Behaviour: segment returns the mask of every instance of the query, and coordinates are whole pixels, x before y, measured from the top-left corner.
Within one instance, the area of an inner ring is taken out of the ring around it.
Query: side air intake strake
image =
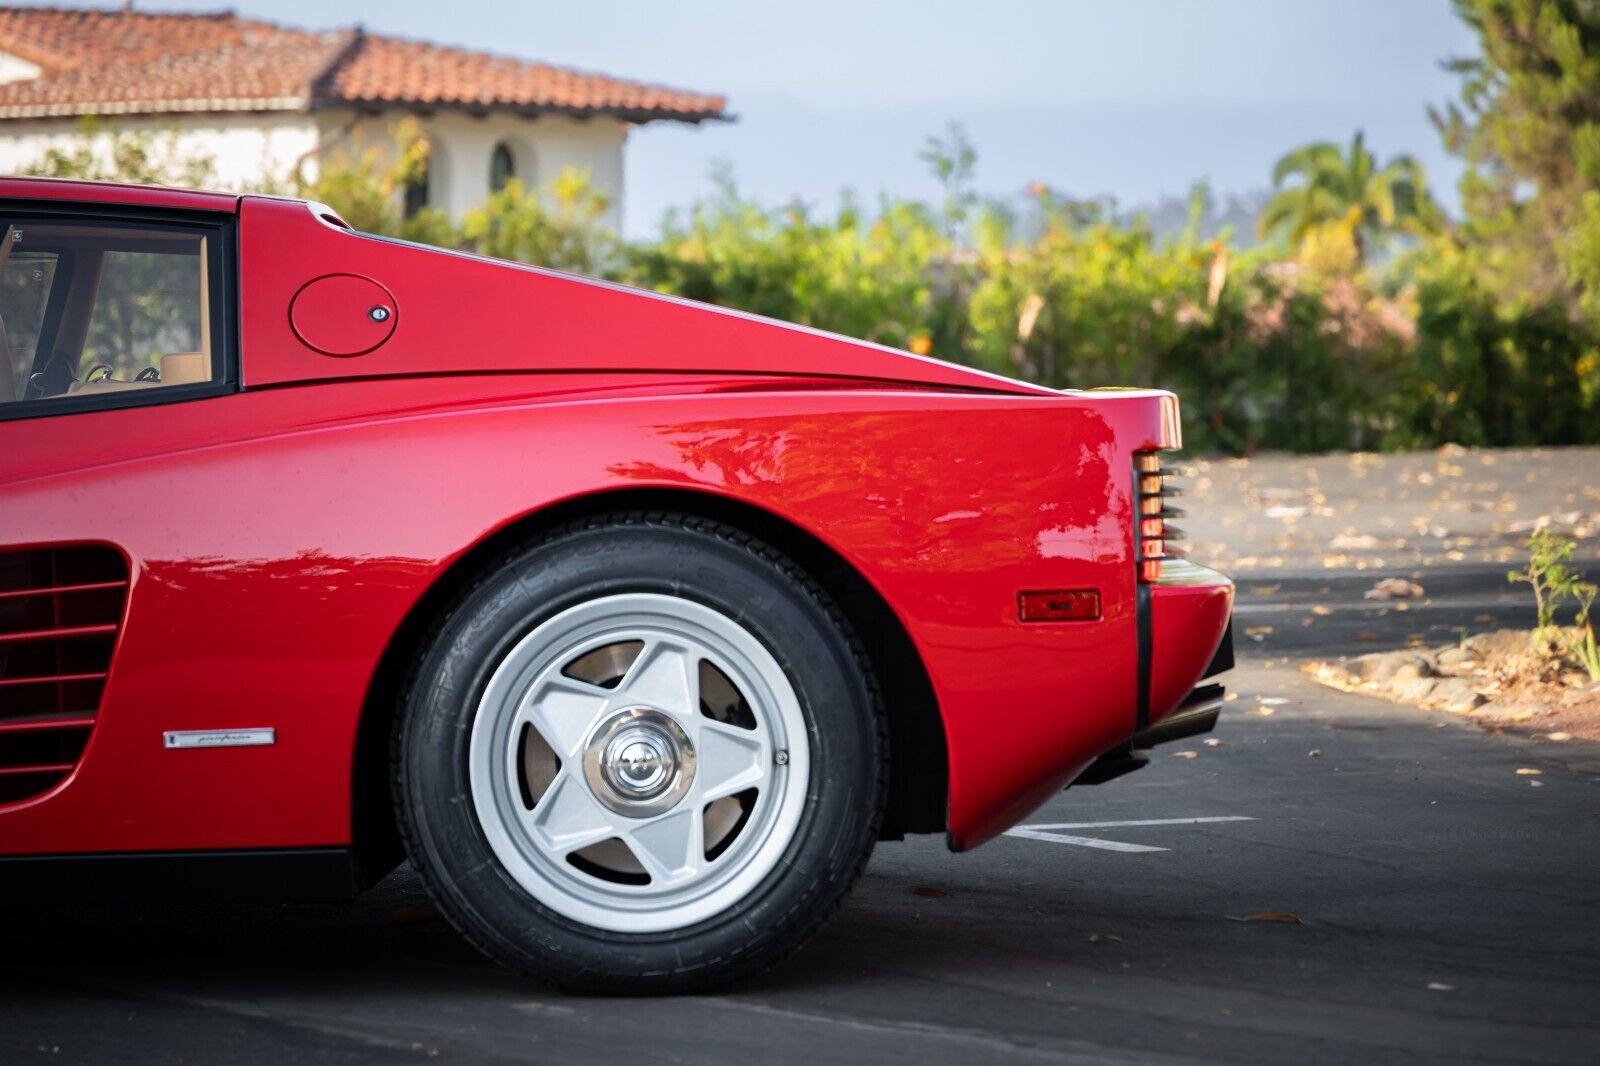
[[[128,587],[128,568],[124,556],[109,546],[85,545],[0,552],[0,804],[20,801],[48,791],[74,771],[94,727],[123,614]]]

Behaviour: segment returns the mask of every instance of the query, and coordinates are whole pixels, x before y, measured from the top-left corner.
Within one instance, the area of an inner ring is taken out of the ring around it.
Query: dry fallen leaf
[[[1364,593],[1364,599],[1379,600],[1420,598],[1425,594],[1422,585],[1404,578],[1385,578],[1377,582],[1373,588]]]
[[[1173,757],[1192,759],[1196,757],[1198,753],[1194,751],[1182,751],[1172,753]]]
[[[1308,757],[1320,757],[1322,753],[1321,753],[1320,749],[1313,749],[1308,752]]]
[[[1258,702],[1265,706],[1276,706],[1285,704],[1289,702],[1288,698],[1282,697],[1259,697]]]
[[[944,898],[948,895],[944,890],[934,887],[921,886],[912,888],[912,893],[916,895],[928,898]]]
[[[1495,616],[1491,614],[1481,614],[1474,616],[1473,621],[1483,623],[1495,621]]]
[[[1520,767],[1514,772],[1518,775],[1522,775],[1537,776],[1542,774],[1541,770],[1536,768]]]
[[[1310,609],[1314,615],[1325,616],[1333,614],[1333,608],[1321,604],[1315,604]]]
[[[1219,739],[1212,738],[1208,738],[1203,741],[1203,745],[1210,747],[1217,747],[1220,743]]]
[[[1259,716],[1271,716],[1275,714],[1275,709],[1271,707],[1257,707],[1254,711],[1255,714]]]
[[[1263,912],[1240,917],[1230,915],[1224,916],[1231,920],[1246,922],[1258,922],[1292,924],[1303,924],[1302,920],[1298,915],[1287,912]]]
[[[1566,741],[1571,739],[1571,734],[1563,731],[1558,731],[1547,734],[1547,739],[1554,741]]]
[[[1543,787],[1543,782],[1539,780],[1531,780],[1528,784],[1532,787]]]
[[[1427,982],[1427,989],[1433,991],[1455,991],[1455,986],[1447,983],[1435,981]]]

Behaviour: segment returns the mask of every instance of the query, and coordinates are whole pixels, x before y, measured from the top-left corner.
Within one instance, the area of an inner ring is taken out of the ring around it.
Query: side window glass
[[[0,345],[6,358],[0,369],[0,403],[21,397],[21,383],[25,383],[32,370],[48,296],[53,282],[57,259],[54,254],[39,252],[16,252],[12,232],[9,228],[0,252],[4,259],[0,272]]]
[[[74,409],[103,398],[109,407],[152,390],[209,383],[221,379],[213,329],[216,243],[211,231],[153,224],[42,219],[6,222],[0,245],[0,344],[5,363],[0,369],[0,404],[48,405],[75,398]]]

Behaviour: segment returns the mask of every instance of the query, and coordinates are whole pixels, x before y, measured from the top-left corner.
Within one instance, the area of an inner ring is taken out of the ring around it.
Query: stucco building
[[[15,173],[37,163],[50,148],[80,145],[82,116],[97,116],[123,130],[175,131],[176,151],[213,160],[218,184],[231,189],[286,177],[298,166],[309,177],[328,154],[363,145],[386,145],[398,119],[417,120],[431,148],[427,179],[406,193],[412,207],[428,202],[457,219],[512,175],[538,186],[568,166],[584,169],[614,204],[608,223],[620,228],[625,138],[633,125],[657,121],[698,122],[726,117],[724,98],[367,32],[358,27],[317,33],[241,17],[231,12],[200,14],[145,13],[129,6],[119,10],[0,7],[0,173]]]

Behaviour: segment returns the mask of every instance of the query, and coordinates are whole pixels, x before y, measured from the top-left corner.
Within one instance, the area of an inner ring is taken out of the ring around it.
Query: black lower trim
[[[1155,725],[1142,729],[1128,741],[1104,753],[1071,782],[1071,787],[1104,783],[1140,769],[1148,764],[1147,750],[1155,746],[1210,732],[1216,726],[1225,698],[1225,689],[1220,683],[1195,687],[1180,707]]]
[[[1201,680],[1206,679],[1235,668],[1235,658],[1232,627],[1232,617],[1230,616],[1221,641]]]
[[[1072,782],[1072,786],[1095,785],[1110,781],[1142,768],[1148,764],[1148,757],[1144,752],[1121,747],[1101,756]]]
[[[1148,585],[1141,582],[1136,585],[1135,613],[1137,668],[1137,697],[1135,731],[1142,731],[1148,727],[1150,718],[1151,672],[1153,664],[1152,649],[1152,592]]]
[[[0,857],[0,901],[11,903],[52,903],[153,901],[291,901],[352,899],[359,886],[353,852],[347,848],[307,848],[301,849]]]
[[[1131,743],[1134,748],[1144,749],[1212,731],[1216,725],[1225,696],[1225,689],[1220,683],[1197,687],[1179,708],[1156,724],[1136,734]]]

